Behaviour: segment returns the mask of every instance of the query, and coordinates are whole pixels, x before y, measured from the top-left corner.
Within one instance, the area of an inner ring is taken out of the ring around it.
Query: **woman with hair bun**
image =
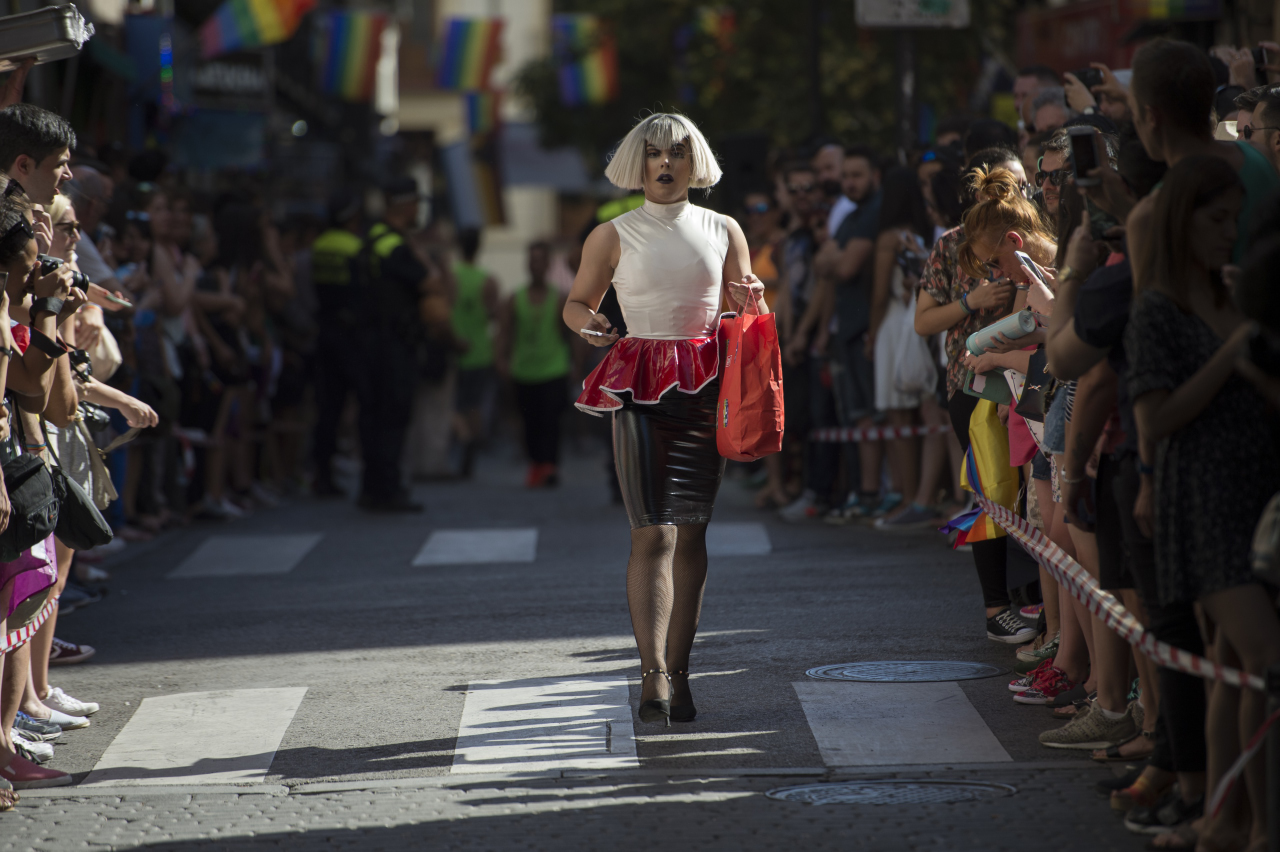
[[[611,414],[617,472],[631,527],[631,549],[627,571],[628,604],[643,671],[639,718],[643,722],[693,721],[696,712],[689,686],[689,657],[697,627],[707,569],[705,534],[724,467],[715,442],[715,412],[719,390],[717,329],[723,286],[741,307],[751,301],[764,314],[763,285],[751,272],[747,239],[734,219],[689,203],[689,187],[707,188],[717,183],[722,173],[705,138],[689,118],[676,114],[652,114],[625,136],[604,174],[616,187],[644,191],[644,205],[595,228],[584,245],[581,264],[562,315],[569,328],[594,346],[613,348],[586,380],[576,407],[597,415]],[[615,289],[629,334],[622,341],[598,306],[611,284]]]

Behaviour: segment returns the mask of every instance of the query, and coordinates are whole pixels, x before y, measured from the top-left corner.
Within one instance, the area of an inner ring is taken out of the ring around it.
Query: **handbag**
[[[894,359],[896,367],[894,375],[894,384],[897,391],[904,394],[917,395],[933,392],[937,383],[937,369],[926,338],[917,334],[914,327],[915,303],[913,298],[910,310],[902,313],[903,328],[898,334],[898,346]]]
[[[53,494],[59,503],[55,526],[53,530],[55,537],[67,547],[76,551],[84,551],[110,542],[114,536],[113,531],[84,489],[62,469],[60,464],[50,470]],[[58,462],[51,441],[48,450]],[[90,444],[90,459],[94,455]],[[80,427],[81,422],[70,428]]]
[[[722,316],[718,333],[721,352],[721,380],[716,419],[716,444],[721,457],[740,461],[751,461],[781,450],[784,427],[784,410],[781,353],[774,314],[760,315],[754,301],[748,304],[752,311],[741,315],[729,314]]]
[[[1042,344],[1031,355],[1024,385],[1014,410],[1025,419],[1043,423],[1047,406],[1046,395],[1053,378],[1047,371],[1047,354]]]
[[[4,486],[7,490],[10,507],[9,523],[0,534],[0,562],[11,562],[55,530],[59,514],[59,504],[49,470],[40,457],[30,453],[18,453],[13,446],[15,435],[20,445],[24,442],[20,416],[14,416],[16,405],[7,403],[14,428],[10,428],[9,453],[12,457],[3,464]]]

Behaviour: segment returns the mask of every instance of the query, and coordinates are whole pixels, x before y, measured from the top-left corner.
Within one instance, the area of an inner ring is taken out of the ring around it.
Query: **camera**
[[[1090,67],[1072,72],[1075,77],[1087,88],[1092,91],[1093,87],[1103,85],[1103,77],[1101,71],[1095,68]]]
[[[42,276],[48,275],[59,269],[65,263],[62,259],[46,255],[39,255],[38,260],[40,264],[40,271]],[[81,272],[73,271],[72,274],[71,286],[83,290],[87,290],[90,280]]]

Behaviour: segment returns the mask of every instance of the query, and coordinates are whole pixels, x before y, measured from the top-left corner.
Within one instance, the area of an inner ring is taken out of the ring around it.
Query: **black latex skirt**
[[[616,466],[622,494],[632,528],[655,525],[709,523],[725,463],[716,448],[715,421],[719,382],[716,378],[693,395],[672,388],[655,403],[634,403],[624,396],[622,408],[613,412],[613,436]]]

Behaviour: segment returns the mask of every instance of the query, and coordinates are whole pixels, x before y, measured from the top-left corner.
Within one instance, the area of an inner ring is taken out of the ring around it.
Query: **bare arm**
[[[1071,421],[1067,425],[1064,477],[1071,479],[1083,478],[1094,449],[1116,404],[1118,377],[1107,362],[1099,362],[1082,376],[1077,383]],[[1075,507],[1068,505],[1069,510]]]
[[[584,334],[587,343],[597,346],[607,346],[619,339],[606,318],[596,312],[612,281],[613,272],[620,258],[620,242],[616,228],[607,222],[596,227],[585,242],[580,266],[562,313],[563,320],[572,332],[579,333],[582,328],[604,333],[603,338]]]
[[[1236,359],[1242,354],[1253,326],[1249,323],[1242,323],[1208,361],[1184,383],[1172,391],[1164,390],[1151,391],[1134,400],[1134,411],[1141,439],[1153,446],[1184,427],[1204,411],[1234,372]]]
[[[181,281],[174,260],[169,250],[158,243],[153,248],[153,259],[152,270],[154,278],[158,281],[162,311],[167,316],[177,316],[185,309],[195,288],[195,276],[184,276]]]
[[[871,338],[875,338],[887,312],[891,290],[892,274],[894,269],[897,250],[900,241],[896,232],[884,231],[878,237],[875,244],[872,291],[870,301],[870,316],[869,325]]]
[[[121,391],[90,378],[88,382],[79,385],[81,399],[101,406],[122,411],[130,427],[150,427],[158,424],[158,416],[148,405]]]
[[[741,310],[749,301],[753,301],[761,315],[769,313],[769,307],[763,297],[765,287],[751,271],[749,246],[739,223],[731,217],[724,216],[730,240],[723,270],[723,281],[728,287],[730,296],[736,301]]]

